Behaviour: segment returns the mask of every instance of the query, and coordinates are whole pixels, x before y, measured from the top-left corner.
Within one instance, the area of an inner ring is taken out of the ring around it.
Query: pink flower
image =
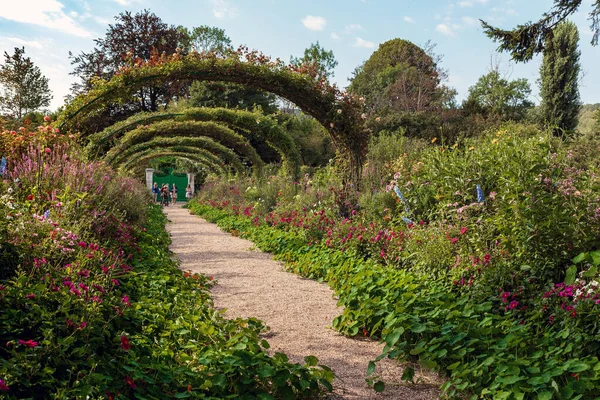
[[[10,388],[6,385],[4,380],[0,379],[0,390],[4,391],[8,391],[9,389]]]
[[[23,341],[25,340],[18,340],[18,344],[26,346],[32,348],[36,347],[38,344],[39,343],[31,340]]]
[[[450,240],[452,244],[456,244],[454,243],[458,242],[459,239],[457,238],[451,238]]]
[[[49,148],[45,148],[45,152],[46,154],[50,154],[51,153],[51,149]]]
[[[468,228],[464,227],[460,230],[461,235],[464,235],[468,230]]]
[[[487,264],[488,264],[491,258],[491,255],[490,254],[486,254],[484,257],[484,263]]]
[[[35,298],[35,294],[29,294],[25,296],[25,298],[30,299],[31,299]]]
[[[135,388],[137,387],[134,381],[128,376],[126,376],[124,380],[131,388]]]
[[[124,295],[122,297],[122,301],[125,305],[130,306],[131,306],[128,296]]]
[[[511,294],[510,292],[503,292],[501,296],[503,302],[506,303]]]
[[[130,344],[129,339],[124,335],[122,335],[120,339],[121,341],[121,346],[125,351],[129,351],[131,347]]]
[[[49,122],[51,120],[50,116],[46,115],[45,117],[44,115],[44,120],[45,122]]]
[[[511,309],[515,309],[518,305],[519,304],[518,301],[514,300],[512,301],[511,301],[508,307]]]

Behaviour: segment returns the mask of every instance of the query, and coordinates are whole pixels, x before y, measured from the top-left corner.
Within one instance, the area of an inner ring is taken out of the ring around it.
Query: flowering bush
[[[259,248],[278,254],[293,271],[312,278],[327,280],[337,293],[345,311],[333,321],[334,327],[349,335],[365,334],[381,337],[386,344],[383,356],[416,361],[449,376],[442,389],[451,397],[466,392],[482,398],[594,398],[600,395],[600,372],[597,318],[600,312],[600,297],[596,292],[600,255],[592,250],[600,248],[599,183],[595,161],[576,157],[569,144],[564,144],[530,127],[508,126],[498,131],[452,146],[420,148],[417,154],[406,154],[391,163],[374,195],[359,195],[360,201],[380,196],[390,206],[370,208],[373,202],[350,204],[349,213],[344,213],[336,199],[334,182],[305,178],[312,184],[281,185],[269,208],[263,208],[256,202],[273,191],[258,184],[244,191],[249,182],[207,185],[191,206],[193,211],[229,230],[254,241]],[[410,368],[404,378],[411,380]]]
[[[19,158],[9,160],[6,181],[1,182],[0,227],[1,262],[9,251],[16,262],[0,269],[0,390],[1,398],[143,398],[310,397],[329,387],[334,374],[325,367],[318,367],[315,357],[307,357],[305,366],[289,363],[283,354],[267,355],[268,343],[258,337],[265,328],[258,320],[226,320],[213,307],[208,293],[211,278],[180,271],[168,251],[169,237],[164,228],[166,219],[157,206],[152,206],[147,190],[140,183],[119,176],[103,164],[82,161],[75,145],[59,144],[45,148],[35,141]]]

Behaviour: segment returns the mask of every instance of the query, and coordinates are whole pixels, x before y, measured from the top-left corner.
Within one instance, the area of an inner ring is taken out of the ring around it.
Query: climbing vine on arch
[[[138,153],[133,157],[128,160],[128,162],[123,165],[123,169],[127,171],[132,171],[136,168],[152,160],[162,157],[174,157],[180,159],[186,160],[194,164],[198,165],[212,173],[219,176],[226,176],[229,171],[216,157],[214,159],[210,157],[211,153],[203,153],[199,151],[202,149],[186,148],[181,148],[174,150],[170,148],[164,149],[154,149]]]
[[[341,91],[334,85],[330,85],[326,80],[317,78],[316,73],[286,64],[280,60],[273,60],[262,54],[242,48],[225,59],[212,54],[201,54],[193,52],[186,56],[175,54],[171,56],[155,56],[147,62],[140,60],[131,60],[130,65],[121,71],[109,81],[100,83],[91,91],[75,98],[65,109],[58,121],[60,128],[81,129],[87,121],[109,104],[133,96],[137,90],[145,85],[185,80],[224,81],[246,85],[274,93],[291,101],[322,124],[330,134],[334,145],[351,164],[351,179],[358,182],[363,158],[366,151],[369,133],[365,128],[362,120],[363,104],[358,99]]]
[[[120,169],[140,153],[155,150],[166,150],[192,152],[196,149],[198,153],[204,153],[209,152],[219,160],[223,166],[228,165],[232,167],[237,173],[245,173],[246,169],[243,163],[235,152],[219,143],[205,137],[198,137],[182,138],[178,137],[176,138],[155,138],[147,142],[141,143],[132,147],[124,154],[117,159],[110,162],[113,167]]]
[[[255,173],[259,174],[264,163],[256,151],[244,137],[224,126],[212,122],[192,121],[161,121],[152,124],[140,126],[126,134],[106,155],[104,159],[109,163],[113,164],[124,158],[129,154],[139,148],[148,148],[148,146],[158,146],[159,141],[152,141],[153,138],[170,138],[172,144],[182,144],[192,138],[203,137],[214,141],[234,150],[238,154],[252,163]]]
[[[258,111],[251,111],[232,109],[199,107],[186,109],[179,112],[172,112],[138,113],[99,132],[89,136],[88,153],[92,155],[104,153],[110,149],[111,144],[128,132],[141,126],[165,120],[180,121],[200,121],[213,122],[224,125],[248,139],[254,134],[265,141],[282,156],[284,171],[294,179],[298,177],[300,167],[302,162],[300,153],[293,139],[278,123],[275,119]]]

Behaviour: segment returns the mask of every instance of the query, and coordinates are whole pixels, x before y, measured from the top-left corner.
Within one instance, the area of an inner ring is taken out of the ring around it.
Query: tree
[[[502,120],[513,120],[518,121],[524,119],[528,109],[532,107],[533,103],[527,99],[531,92],[531,89],[527,79],[517,79],[512,81],[502,77],[498,67],[495,67],[486,74],[480,77],[476,84],[469,88],[469,96],[464,104],[479,108],[483,114],[494,116]]]
[[[48,85],[48,80],[41,72],[40,68],[35,66],[29,57],[25,57],[25,48],[14,48],[14,55],[9,55],[6,51],[4,54],[5,58],[5,62],[0,68],[0,84],[2,87],[2,94],[0,97],[0,108],[15,118],[20,119],[27,113],[38,110],[39,108],[49,106],[52,95]]]
[[[330,50],[326,50],[317,42],[312,44],[309,48],[305,49],[303,57],[299,58],[291,56],[290,64],[298,67],[302,65],[311,66],[315,68],[319,77],[328,79],[334,76],[334,70],[338,63],[335,59],[333,52]]]
[[[579,62],[580,52],[578,48],[579,36],[576,24],[567,21],[559,24],[554,30],[552,38],[546,42],[542,64],[540,70],[540,94],[542,99],[541,106],[544,121],[557,128],[555,134],[575,131],[577,125],[580,102],[578,83],[580,68]]]
[[[273,113],[278,110],[275,105],[276,97],[266,92],[238,84],[219,82],[196,81],[192,83],[189,92],[191,106],[200,107],[221,107],[251,110],[256,106],[260,106],[265,113]],[[231,49],[231,40],[226,34],[224,30],[216,27],[201,26],[194,28],[190,32],[183,28],[188,36],[191,50],[207,53],[211,52],[221,56],[227,56],[227,52]]]
[[[554,29],[576,11],[578,10],[582,3],[582,0],[554,0],[554,5],[550,11],[542,15],[541,19],[534,23],[530,22],[520,25],[511,30],[503,30],[499,28],[495,28],[484,21],[480,20],[487,36],[500,43],[499,50],[510,52],[514,61],[529,61],[534,55],[544,51],[548,42],[552,39]],[[589,15],[590,27],[593,33],[591,44],[595,46],[598,42],[600,35],[600,1],[596,0]]]
[[[205,26],[194,27],[191,31],[184,27],[178,27],[184,36],[188,38],[184,45],[188,51],[194,50],[201,53],[207,53],[212,52],[221,55],[225,55],[231,48],[231,39],[226,34],[224,30],[217,27]]]
[[[454,97],[454,92],[441,84],[446,78],[446,72],[438,67],[439,57],[432,55],[433,46],[427,44],[426,51],[408,41],[400,39],[394,39],[381,44],[378,48],[365,63],[357,68],[354,72],[354,76],[348,90],[364,97],[366,105],[376,113],[386,110],[409,112],[416,112],[440,110]]]
[[[172,54],[177,51],[181,44],[189,40],[181,29],[163,22],[159,17],[148,10],[144,10],[134,15],[130,12],[124,12],[115,17],[116,23],[110,24],[104,38],[95,39],[96,47],[89,53],[83,52],[76,56],[69,52],[74,71],[70,74],[79,77],[81,81],[71,86],[74,94],[80,93],[91,89],[94,79],[101,79],[110,80],[119,69],[130,63],[150,60],[153,55]],[[174,88],[158,87],[149,87],[140,89],[137,108],[146,111],[155,111],[159,104],[167,102]]]

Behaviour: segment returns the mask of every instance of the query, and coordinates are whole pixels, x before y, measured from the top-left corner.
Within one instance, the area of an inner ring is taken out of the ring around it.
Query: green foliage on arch
[[[199,153],[204,153],[203,150],[212,154],[224,165],[230,165],[237,173],[246,173],[246,168],[236,153],[230,149],[215,141],[209,138],[199,137],[194,137],[184,138],[178,137],[176,138],[155,138],[149,141],[138,144],[131,147],[125,152],[117,158],[109,162],[112,166],[118,169],[124,165],[132,158],[141,152],[153,150],[167,149],[173,151],[182,151],[189,152],[197,148]]]
[[[247,138],[254,134],[265,141],[281,155],[283,162],[283,167],[287,174],[296,180],[302,162],[300,152],[293,139],[278,123],[275,119],[258,111],[251,111],[221,108],[196,107],[198,108],[190,108],[180,112],[172,112],[138,113],[123,121],[117,123],[100,132],[94,134],[89,137],[88,153],[93,154],[100,154],[110,148],[110,143],[127,132],[140,126],[155,122],[166,120],[184,121],[188,120],[197,121],[215,122],[226,126]]]
[[[224,167],[217,157],[214,157],[210,152],[203,153],[202,149],[181,147],[176,150],[172,150],[171,148],[163,149],[153,149],[138,153],[132,157],[123,165],[122,169],[127,172],[132,171],[138,166],[143,163],[161,157],[174,157],[187,160],[195,164],[200,165],[205,168],[210,172],[216,175],[223,176],[228,174],[228,168]]]
[[[297,67],[288,65],[280,60],[272,61],[269,57],[242,49],[234,52],[228,58],[220,58],[213,54],[203,55],[193,52],[185,57],[179,54],[151,58],[148,62],[133,62],[107,82],[99,82],[94,89],[77,97],[67,105],[57,122],[62,130],[82,130],[91,119],[108,105],[134,96],[137,90],[150,84],[158,84],[181,80],[223,81],[241,84],[271,92],[291,101],[322,124],[331,134],[333,145],[348,157],[352,170],[352,179],[357,180],[367,146],[369,135],[362,120],[363,105],[357,98],[339,90],[335,85],[331,85],[324,79],[318,79],[316,71],[303,70],[303,66]]]
[[[248,161],[252,163],[255,173],[259,173],[264,163],[256,151],[244,137],[224,126],[212,122],[192,121],[161,121],[148,125],[140,126],[134,130],[130,131],[120,139],[119,143],[115,146],[106,154],[105,159],[108,163],[113,163],[127,156],[128,152],[132,149],[145,143],[151,142],[155,144],[158,142],[152,142],[152,138],[171,138],[174,144],[181,144],[188,139],[198,137],[209,138],[227,147],[232,149],[241,156],[245,157]]]

